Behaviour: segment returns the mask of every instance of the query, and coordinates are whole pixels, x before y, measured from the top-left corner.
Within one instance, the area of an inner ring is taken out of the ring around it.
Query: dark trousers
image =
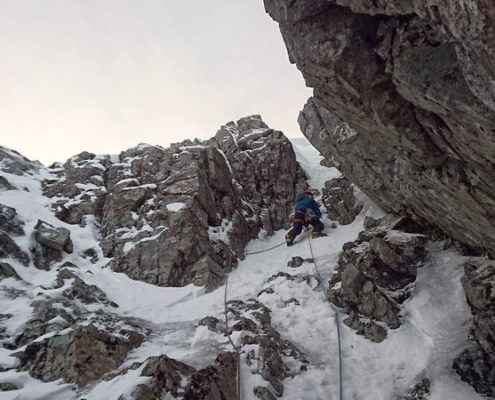
[[[308,226],[306,225],[311,224],[313,227],[313,232],[318,232],[318,233],[323,231],[324,227],[323,223],[318,219],[316,218],[313,219],[307,223],[304,220],[304,218],[298,218],[297,212],[293,223],[293,228],[287,233],[289,234],[294,238],[301,233],[303,226]]]

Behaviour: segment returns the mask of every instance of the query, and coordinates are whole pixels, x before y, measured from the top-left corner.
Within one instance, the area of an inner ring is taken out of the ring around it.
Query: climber
[[[313,239],[324,235],[322,232],[324,228],[323,224],[320,220],[322,214],[317,203],[314,199],[314,192],[307,190],[297,196],[294,210],[293,227],[286,235],[285,239],[288,247],[292,245],[296,236],[301,233],[303,226],[307,227],[310,223],[313,227],[311,235]]]

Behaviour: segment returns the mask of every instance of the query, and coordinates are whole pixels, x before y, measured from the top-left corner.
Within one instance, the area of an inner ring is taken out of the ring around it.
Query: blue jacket
[[[310,197],[305,195],[306,194],[301,194],[297,196],[296,200],[295,211],[298,212],[306,213],[306,212],[308,208],[312,210],[317,218],[321,218],[322,215],[318,205],[316,201]]]

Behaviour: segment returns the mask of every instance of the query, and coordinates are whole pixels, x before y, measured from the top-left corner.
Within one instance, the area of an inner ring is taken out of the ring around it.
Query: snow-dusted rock
[[[202,399],[209,400],[237,399],[237,366],[238,354],[234,352],[225,352],[218,355],[212,364],[205,368],[199,370],[193,373],[185,389],[183,399],[188,400]]]
[[[140,384],[132,391],[131,398],[134,400],[145,400],[160,399],[168,395],[176,397],[184,394],[185,384],[195,369],[185,364],[164,355],[156,357],[151,357],[145,361],[145,365],[140,375],[151,379],[145,384]]]
[[[350,224],[360,212],[363,207],[358,203],[354,194],[354,186],[344,176],[339,178],[335,178],[325,183],[325,188],[323,188],[323,203],[330,219],[338,221],[340,224],[345,225]]]
[[[118,337],[99,330],[90,325],[78,327],[66,333],[62,333],[41,341],[30,343],[20,357],[20,368],[29,371],[31,375],[43,381],[50,381],[62,378],[67,382],[75,382],[81,387],[101,377],[106,373],[116,369],[124,360],[128,352],[142,343],[142,336],[134,332],[130,332],[127,338]]]
[[[403,232],[391,228],[395,227],[404,222],[404,218],[395,218],[390,216],[383,219],[380,224],[361,233],[358,240],[345,244],[339,258],[339,271],[331,280],[328,298],[338,306],[346,308],[350,316],[345,322],[354,329],[375,341],[383,341],[387,332],[373,321],[384,322],[389,328],[397,328],[401,324],[398,316],[399,310],[396,301],[403,302],[410,292],[409,285],[415,281],[417,268],[421,267],[425,262],[426,254],[425,248],[426,242],[424,235]],[[371,318],[371,321],[360,320],[360,317]]]
[[[0,204],[0,230],[1,230],[12,235],[25,235],[23,228],[24,222],[18,219],[15,208],[7,206]]]
[[[182,286],[191,283],[212,289],[224,280],[225,276],[244,255],[245,245],[263,229],[269,233],[286,226],[294,195],[305,187],[304,174],[298,165],[291,144],[282,132],[268,128],[259,116],[251,116],[227,124],[221,128],[213,139],[205,142],[188,140],[165,148],[143,144],[123,152],[118,157],[100,156],[85,152],[71,158],[64,164],[51,166],[51,172],[59,178],[44,181],[44,193],[52,198],[56,215],[65,222],[81,224],[86,223],[85,215],[94,215],[97,222],[101,222],[102,246],[104,255],[112,258],[110,265],[116,271],[126,273],[131,278],[162,286]]]
[[[0,146],[0,170],[6,173],[21,176],[27,173],[31,173],[35,171],[40,167],[39,163],[30,161],[25,157],[18,153],[17,151],[8,149],[4,147]]]
[[[4,258],[11,257],[18,261],[27,266],[30,261],[29,255],[20,248],[12,237],[6,233],[0,230],[0,259]]]
[[[39,220],[34,229],[34,247],[33,249],[34,263],[37,268],[48,270],[53,262],[62,261],[63,257],[63,253],[72,253],[73,249],[73,244],[70,236],[70,232],[67,228],[59,227],[57,228],[43,221]]]

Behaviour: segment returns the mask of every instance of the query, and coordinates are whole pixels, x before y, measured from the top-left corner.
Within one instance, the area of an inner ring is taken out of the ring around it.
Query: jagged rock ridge
[[[225,275],[236,263],[236,258],[243,257],[245,244],[263,229],[270,232],[286,226],[292,200],[297,192],[305,188],[304,174],[298,165],[290,143],[281,132],[269,128],[258,115],[228,123],[220,129],[214,138],[206,142],[188,141],[165,148],[144,145],[122,152],[117,158],[108,156],[99,157],[86,152],[73,157],[62,166],[56,165],[51,169],[60,179],[45,182],[45,194],[53,198],[58,217],[68,223],[84,224],[89,214],[101,222],[102,246],[105,256],[112,258],[111,265],[114,270],[125,273],[135,279],[162,286],[182,286],[191,282],[211,289],[224,279]]]

